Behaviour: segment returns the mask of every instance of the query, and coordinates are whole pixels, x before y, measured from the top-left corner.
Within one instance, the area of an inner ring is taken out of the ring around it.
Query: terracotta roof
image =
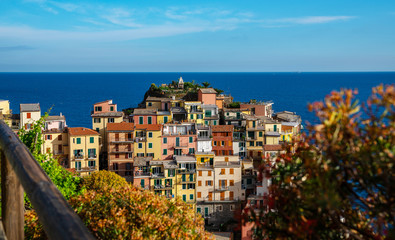
[[[108,123],[107,126],[107,130],[110,131],[133,131],[134,127],[134,124],[132,123],[126,122],[123,122],[119,123]]]
[[[264,145],[264,150],[267,151],[278,151],[282,150],[282,145],[276,144],[278,145]]]
[[[217,92],[212,88],[203,88],[199,89],[203,94],[217,94]]]
[[[234,130],[234,126],[232,125],[214,125],[216,126],[211,126],[212,130],[212,132],[232,132]]]
[[[160,131],[162,126],[161,124],[139,124],[135,125],[135,128],[138,129],[143,130],[141,129],[152,131]]]
[[[81,135],[99,135],[99,133],[91,129],[82,127],[76,127],[72,128],[68,128],[69,134],[72,135],[78,136]]]

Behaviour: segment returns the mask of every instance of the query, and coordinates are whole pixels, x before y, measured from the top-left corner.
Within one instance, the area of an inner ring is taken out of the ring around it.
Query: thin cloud
[[[19,45],[15,46],[10,46],[4,47],[0,47],[0,52],[15,51],[31,50],[35,48],[32,47],[23,45]]]
[[[286,18],[280,19],[268,20],[267,22],[285,23],[294,24],[320,24],[338,21],[345,21],[350,20],[356,18],[355,16],[306,16],[308,17],[292,18]]]

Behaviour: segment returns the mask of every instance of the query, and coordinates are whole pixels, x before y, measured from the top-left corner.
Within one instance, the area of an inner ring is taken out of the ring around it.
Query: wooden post
[[[12,167],[5,157],[4,152],[0,149],[1,165],[1,192],[2,200],[1,198],[2,206],[2,219],[5,233],[8,239],[23,240],[24,238],[24,206],[23,189]]]

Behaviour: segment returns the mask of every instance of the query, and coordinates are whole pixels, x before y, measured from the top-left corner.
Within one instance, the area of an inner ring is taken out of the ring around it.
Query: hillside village
[[[223,94],[221,90],[210,87],[209,82],[202,85],[186,82],[181,79],[159,86],[151,85],[139,107],[119,111],[116,103],[110,100],[94,103],[92,113],[92,128],[78,127],[67,127],[65,115],[48,116],[45,121],[43,152],[52,153],[61,165],[83,176],[102,169],[117,173],[133,185],[152,191],[167,198],[180,198],[205,219],[205,225],[208,230],[229,230],[235,221],[234,216],[236,211],[248,206],[263,206],[264,198],[269,182],[266,178],[258,179],[258,168],[262,160],[272,158],[283,151],[282,143],[288,142],[301,131],[301,117],[290,111],[273,112],[273,102],[262,102],[254,100],[245,103],[233,101],[232,96]],[[20,114],[12,114],[7,100],[0,100],[0,117],[16,132],[20,127],[29,130],[33,122],[39,120],[42,115],[39,103],[20,104]],[[245,236],[252,233],[247,229],[242,231]]]

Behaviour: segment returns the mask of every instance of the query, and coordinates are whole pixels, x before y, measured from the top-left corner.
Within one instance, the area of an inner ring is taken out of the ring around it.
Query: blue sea
[[[181,77],[186,81],[205,82],[210,82],[213,87],[221,89],[233,96],[235,101],[248,101],[252,99],[267,101],[272,100],[274,103],[273,108],[275,112],[286,110],[294,112],[302,116],[303,121],[316,122],[315,115],[307,111],[307,104],[321,100],[333,90],[344,88],[359,89],[358,98],[364,101],[370,95],[372,87],[381,84],[395,84],[395,72],[358,72],[336,73],[193,73],[186,73],[0,73],[0,99],[9,99],[13,113],[19,113],[19,103],[40,103],[43,113],[52,107],[51,115],[62,113],[66,118],[67,124],[72,127],[92,127],[90,114],[94,103],[109,99],[118,105],[119,110],[131,107],[136,107],[142,100],[145,92],[153,82],[158,85],[162,83],[168,83]]]

